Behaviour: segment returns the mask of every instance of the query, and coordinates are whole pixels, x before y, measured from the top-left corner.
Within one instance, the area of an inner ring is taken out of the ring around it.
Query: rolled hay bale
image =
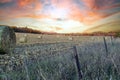
[[[15,48],[16,42],[16,38],[14,30],[7,26],[0,26],[0,54],[12,53],[10,52]]]
[[[42,35],[41,35],[36,38],[41,39],[42,39]]]
[[[72,37],[68,37],[68,40],[72,41],[74,39]]]
[[[27,43],[27,37],[21,37],[19,40],[20,43]]]
[[[24,37],[27,37],[27,34],[24,34]]]
[[[20,42],[18,43],[27,43],[28,41],[28,35],[24,33],[21,37],[20,36],[18,41]]]

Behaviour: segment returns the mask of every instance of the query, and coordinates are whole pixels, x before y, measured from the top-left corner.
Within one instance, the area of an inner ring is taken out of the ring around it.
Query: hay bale
[[[27,43],[27,37],[21,37],[19,40],[20,43]]]
[[[15,47],[16,43],[16,39],[15,32],[13,31],[14,30],[7,26],[0,26],[0,54],[10,53]]]
[[[36,38],[41,39],[42,39],[42,35],[41,35]]]
[[[72,41],[74,39],[72,37],[68,37],[68,40]]]
[[[24,34],[24,37],[27,37],[27,34]]]
[[[23,34],[23,36],[19,38],[19,43],[27,43],[28,39],[28,35],[27,34]]]

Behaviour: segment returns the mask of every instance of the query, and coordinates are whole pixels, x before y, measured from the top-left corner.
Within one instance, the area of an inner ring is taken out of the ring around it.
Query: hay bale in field
[[[26,43],[27,41],[27,37],[21,37],[19,40],[20,43]]]
[[[72,41],[74,39],[72,37],[68,37],[68,40]]]
[[[19,40],[20,43],[27,43],[28,39],[28,35],[26,34],[24,34],[23,37],[20,37]]]
[[[27,34],[24,34],[24,37],[27,37]]]
[[[16,39],[15,32],[13,31],[14,30],[7,26],[0,26],[0,54],[10,53],[15,47],[16,43]]]
[[[42,39],[42,35],[41,35],[36,38],[41,39]]]

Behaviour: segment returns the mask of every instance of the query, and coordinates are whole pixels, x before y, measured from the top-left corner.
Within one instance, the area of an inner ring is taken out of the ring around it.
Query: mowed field
[[[118,38],[114,38],[110,36],[73,36],[57,35],[37,34],[20,33],[16,33],[17,43],[16,47],[11,54],[7,54],[3,55],[0,56],[1,60],[0,67],[0,80],[50,80],[81,80],[79,79],[86,80],[119,80],[120,78],[120,48],[120,39]],[[76,61],[76,52],[74,46],[76,46],[78,61]],[[80,64],[78,66],[77,62],[78,63]],[[80,74],[81,75],[83,76],[81,78]],[[79,66],[80,70],[78,68]]]
[[[25,44],[29,44],[40,43],[53,43],[66,42],[76,42],[87,41],[91,41],[87,39],[90,39],[90,37],[85,36],[87,37],[83,36],[84,37],[80,36],[73,36],[59,35],[53,35],[41,34],[37,34],[23,33],[16,33],[17,43],[18,44],[23,44],[21,43]],[[25,42],[24,40],[25,38],[26,40]],[[21,40],[22,38],[23,40]]]

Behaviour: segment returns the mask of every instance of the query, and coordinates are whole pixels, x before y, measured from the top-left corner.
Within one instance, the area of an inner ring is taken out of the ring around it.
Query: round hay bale
[[[72,41],[74,39],[72,37],[68,37],[68,40]]]
[[[21,37],[19,40],[20,43],[27,43],[27,37]]]
[[[27,34],[24,34],[24,37],[27,37]]]
[[[41,39],[42,39],[42,35],[41,35],[36,38]]]
[[[16,38],[14,30],[7,26],[0,26],[0,54],[11,53],[11,51],[15,48],[16,42]]]

